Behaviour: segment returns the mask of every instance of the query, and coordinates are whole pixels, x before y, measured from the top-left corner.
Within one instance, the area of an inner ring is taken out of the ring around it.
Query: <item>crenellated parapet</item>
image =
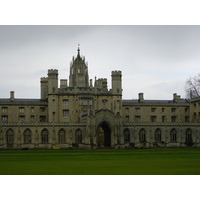
[[[58,76],[58,70],[56,69],[49,69],[48,72],[48,77],[51,78],[57,78]]]
[[[119,70],[114,70],[116,71],[112,71],[112,76],[121,77],[122,76],[122,72]]]
[[[101,88],[105,90],[107,90],[107,79],[105,78],[100,78],[98,79],[97,79],[95,84],[97,88]]]
[[[48,82],[48,77],[41,77],[40,80],[41,82],[46,83]]]

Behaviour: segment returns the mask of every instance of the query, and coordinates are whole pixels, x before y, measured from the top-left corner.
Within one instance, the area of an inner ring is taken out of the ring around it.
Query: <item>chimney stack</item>
[[[181,98],[181,96],[179,95],[176,94],[178,93],[174,93],[173,95],[173,99],[174,101],[182,99]]]
[[[139,102],[144,102],[144,97],[143,93],[139,93]]]
[[[14,100],[15,99],[14,96],[14,91],[10,91],[10,100]]]

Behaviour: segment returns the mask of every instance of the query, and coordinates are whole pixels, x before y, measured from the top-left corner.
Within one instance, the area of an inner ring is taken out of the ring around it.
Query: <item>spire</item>
[[[78,51],[77,49],[78,53],[77,57],[80,57],[80,47],[79,49],[80,44],[78,42]]]

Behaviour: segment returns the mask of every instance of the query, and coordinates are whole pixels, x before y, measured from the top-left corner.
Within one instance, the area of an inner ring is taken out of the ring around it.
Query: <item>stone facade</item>
[[[188,99],[183,99],[175,93],[172,100],[145,100],[143,92],[139,94],[138,99],[126,100],[122,100],[122,75],[121,71],[112,71],[111,76],[112,88],[108,89],[106,78],[94,79],[94,85],[91,78],[89,81],[88,66],[85,57],[81,56],[79,47],[77,57],[73,57],[70,66],[69,85],[67,79],[60,79],[60,86],[58,86],[58,69],[49,69],[46,77],[42,77],[40,81],[41,85],[41,99],[18,99],[14,97],[14,91],[10,91],[10,98],[5,99],[0,99],[0,114],[1,118],[0,129],[0,149],[13,148],[19,149],[28,148],[85,148],[89,149],[104,148],[131,148],[136,147],[140,148],[159,147],[186,147],[191,146],[196,147],[200,147],[200,129],[199,125],[200,119],[200,98]]]

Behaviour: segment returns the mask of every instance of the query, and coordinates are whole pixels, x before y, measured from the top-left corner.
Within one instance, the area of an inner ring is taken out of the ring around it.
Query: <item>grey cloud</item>
[[[199,59],[200,49],[200,42],[199,38],[200,32],[200,26],[0,26],[0,81],[9,81],[9,85],[16,85],[15,82],[19,83],[16,89],[20,91],[25,91],[24,85],[34,86],[39,88],[39,78],[47,75],[48,68],[57,68],[59,71],[59,78],[68,78],[69,74],[69,64],[73,55],[77,55],[77,44],[80,43],[81,47],[81,54],[84,55],[89,63],[89,74],[90,78],[99,77],[106,77],[110,83],[111,70],[122,70],[123,76],[124,94],[124,98],[133,96],[137,96],[137,91],[141,92],[151,84],[155,84],[155,78],[159,82],[163,81],[175,83],[174,79],[181,80],[173,86],[184,97],[184,90],[180,89],[184,86],[184,80],[188,77],[199,73],[200,57]],[[154,99],[164,98],[163,95],[158,97],[158,93],[152,88],[152,92],[148,94],[147,98],[156,98]],[[5,91],[5,85],[1,83],[0,92]],[[130,93],[125,91],[130,91],[129,85],[134,86]],[[167,84],[164,84],[165,90],[168,93]],[[24,77],[33,77],[28,80]],[[37,92],[35,97],[39,97]],[[25,94],[30,95],[27,91]],[[169,85],[170,91],[172,87]]]

